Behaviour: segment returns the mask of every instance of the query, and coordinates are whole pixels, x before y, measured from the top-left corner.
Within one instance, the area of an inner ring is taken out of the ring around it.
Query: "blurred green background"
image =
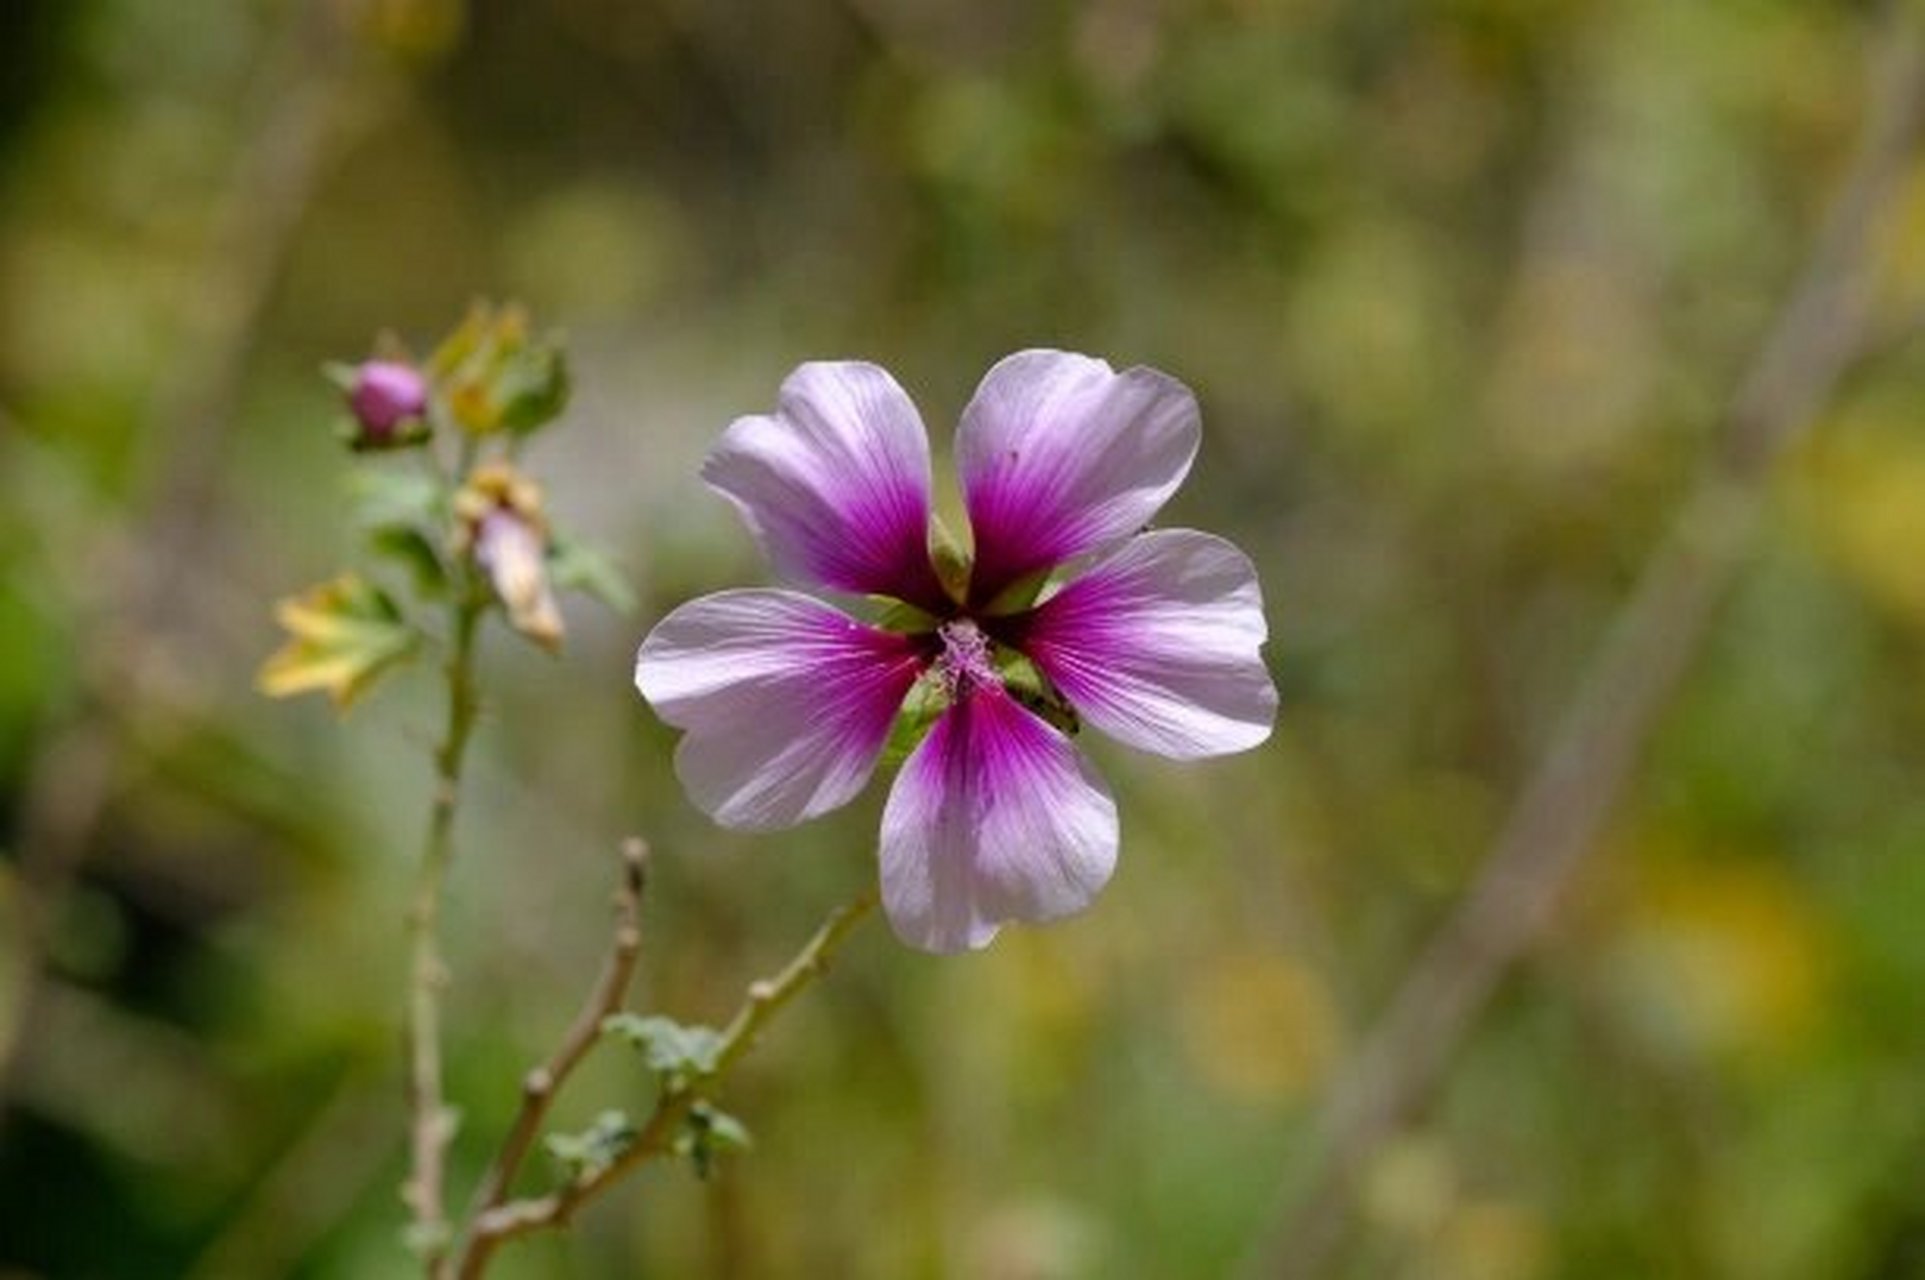
[[[766,576],[733,515],[694,478],[708,443],[806,357],[864,356],[894,369],[943,441],[981,371],[1008,350],[1050,344],[1171,370],[1200,394],[1206,447],[1166,520],[1226,532],[1260,565],[1284,710],[1273,742],[1247,756],[1182,766],[1094,746],[1123,811],[1122,866],[1094,911],[959,960],[912,954],[873,924],[748,1062],[727,1097],[759,1143],[709,1182],[660,1166],[597,1205],[574,1234],[511,1247],[497,1274],[1035,1278],[1229,1275],[1303,1168],[1315,1109],[1424,938],[1455,902],[1629,584],[1710,449],[1721,405],[1799,264],[1862,116],[1870,6],[1802,0],[781,0],[9,0],[0,37],[0,1277],[400,1276],[402,918],[424,810],[438,697],[425,667],[384,686],[345,724],[318,700],[270,704],[251,689],[278,599],[350,555],[334,394],[316,372],[390,328],[423,348],[478,295],[519,298],[570,334],[578,397],[529,455],[557,519],[610,545],[644,601],[632,620],[573,603],[559,661],[497,633],[447,925],[459,1196],[513,1108],[513,1081],[568,1019],[604,945],[615,838],[638,830],[657,847],[639,1003],[712,1020],[871,878],[881,787],[835,817],[771,838],[716,831],[678,793],[669,735],[629,689],[632,649],[648,623],[689,595]],[[1436,1105],[1367,1170],[1356,1232],[1332,1276],[1462,1279],[1925,1277],[1925,429],[1925,167],[1879,227],[1879,343],[1780,474],[1763,538],[1578,889],[1466,1044]],[[634,1061],[608,1051],[565,1100],[563,1121],[647,1099]]]

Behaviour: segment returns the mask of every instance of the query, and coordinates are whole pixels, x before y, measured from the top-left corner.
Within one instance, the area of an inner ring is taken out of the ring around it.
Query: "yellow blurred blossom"
[[[1608,965],[1633,1005],[1632,1013],[1666,1038],[1697,1052],[1783,1051],[1805,1038],[1822,1012],[1831,948],[1822,922],[1809,905],[1809,897],[1779,865],[1757,859],[1714,861],[1699,857],[1651,868],[1638,878],[1628,914],[1609,950]]]
[[[1909,423],[1887,426],[1872,422],[1842,421],[1819,436],[1824,443],[1807,452],[1799,469],[1801,508],[1818,541],[1839,569],[1879,604],[1915,626],[1925,626],[1925,563],[1918,550],[1925,545],[1925,441]]]
[[[1200,1074],[1215,1090],[1250,1103],[1300,1099],[1322,1083],[1337,1058],[1340,1037],[1338,1018],[1323,982],[1304,966],[1284,956],[1251,952],[1224,955],[1201,969],[1181,1003],[1183,1041]]]
[[[1443,1230],[1440,1253],[1445,1261],[1446,1273],[1454,1280],[1528,1280],[1545,1272],[1549,1249],[1545,1224],[1537,1214],[1518,1204],[1495,1200],[1482,1200],[1466,1203],[1453,1212]]]

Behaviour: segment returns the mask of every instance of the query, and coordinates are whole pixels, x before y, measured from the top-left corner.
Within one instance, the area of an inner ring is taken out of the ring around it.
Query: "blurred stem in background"
[[[1869,325],[1876,231],[1902,188],[1925,106],[1925,36],[1917,3],[1894,0],[1870,41],[1867,103],[1858,150],[1803,270],[1725,410],[1721,442],[1644,569],[1543,756],[1523,787],[1475,882],[1405,975],[1386,1010],[1337,1080],[1321,1116],[1314,1159],[1244,1270],[1303,1280],[1327,1275],[1345,1236],[1363,1171],[1435,1093],[1454,1054],[1501,980],[1536,940],[1630,783],[1645,744],[1699,649],[1760,525],[1773,465],[1810,425],[1852,364],[1879,344]]]
[[[293,3],[253,85],[260,124],[248,137],[206,242],[195,289],[184,293],[173,381],[156,392],[139,473],[146,479],[145,514],[132,518],[139,533],[113,528],[95,560],[107,567],[90,603],[107,622],[101,642],[82,657],[88,693],[72,721],[50,727],[22,785],[18,907],[10,931],[16,989],[0,1000],[0,1125],[4,1123],[20,1052],[34,1018],[49,932],[84,861],[103,811],[112,800],[122,735],[112,722],[122,709],[167,702],[148,680],[155,653],[176,639],[184,576],[204,559],[198,552],[246,363],[260,319],[320,176],[346,142],[345,107],[359,86],[353,43],[339,27],[339,6],[321,0]]]

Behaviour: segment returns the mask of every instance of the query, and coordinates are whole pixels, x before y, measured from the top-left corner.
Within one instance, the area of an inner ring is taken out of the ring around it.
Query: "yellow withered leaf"
[[[420,638],[384,591],[349,572],[278,603],[274,614],[289,636],[288,642],[264,663],[257,676],[257,687],[268,696],[285,697],[313,691],[326,692],[337,708],[345,711],[381,673],[412,653]]]

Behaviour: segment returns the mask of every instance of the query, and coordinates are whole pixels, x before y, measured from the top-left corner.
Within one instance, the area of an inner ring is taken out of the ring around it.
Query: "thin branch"
[[[1654,727],[1704,640],[1711,618],[1741,566],[1760,517],[1771,464],[1800,437],[1868,340],[1873,230],[1906,171],[1925,98],[1925,48],[1910,6],[1899,4],[1875,54],[1880,58],[1860,147],[1804,270],[1726,409],[1723,451],[1715,456],[1637,582],[1543,759],[1524,787],[1470,891],[1423,952],[1347,1069],[1321,1117],[1317,1160],[1253,1269],[1296,1280],[1318,1276],[1343,1240],[1359,1174],[1432,1095],[1459,1043],[1506,972],[1531,946],[1624,793]]]
[[[792,960],[776,976],[750,984],[744,1001],[721,1034],[713,1072],[699,1087],[665,1091],[632,1143],[611,1164],[586,1172],[555,1193],[501,1204],[476,1220],[473,1241],[457,1274],[462,1280],[480,1277],[495,1248],[514,1237],[567,1224],[578,1210],[648,1160],[669,1152],[694,1105],[753,1047],[766,1024],[814,980],[826,973],[847,935],[875,908],[878,899],[873,888],[834,911]]]
[[[602,970],[586,1001],[548,1059],[528,1072],[522,1084],[522,1105],[496,1158],[478,1188],[457,1258],[464,1258],[473,1249],[474,1223],[506,1201],[518,1170],[532,1146],[557,1092],[597,1041],[604,1021],[622,1007],[633,979],[641,945],[640,912],[646,881],[647,845],[637,837],[624,841],[622,875],[615,899],[616,924],[610,949]],[[465,1263],[457,1263],[457,1274],[470,1274],[460,1269]]]
[[[723,1032],[714,1074],[719,1078],[754,1046],[766,1024],[810,983],[826,974],[845,937],[877,906],[877,891],[871,888],[835,910],[796,956],[775,977],[750,984],[745,1000]]]

